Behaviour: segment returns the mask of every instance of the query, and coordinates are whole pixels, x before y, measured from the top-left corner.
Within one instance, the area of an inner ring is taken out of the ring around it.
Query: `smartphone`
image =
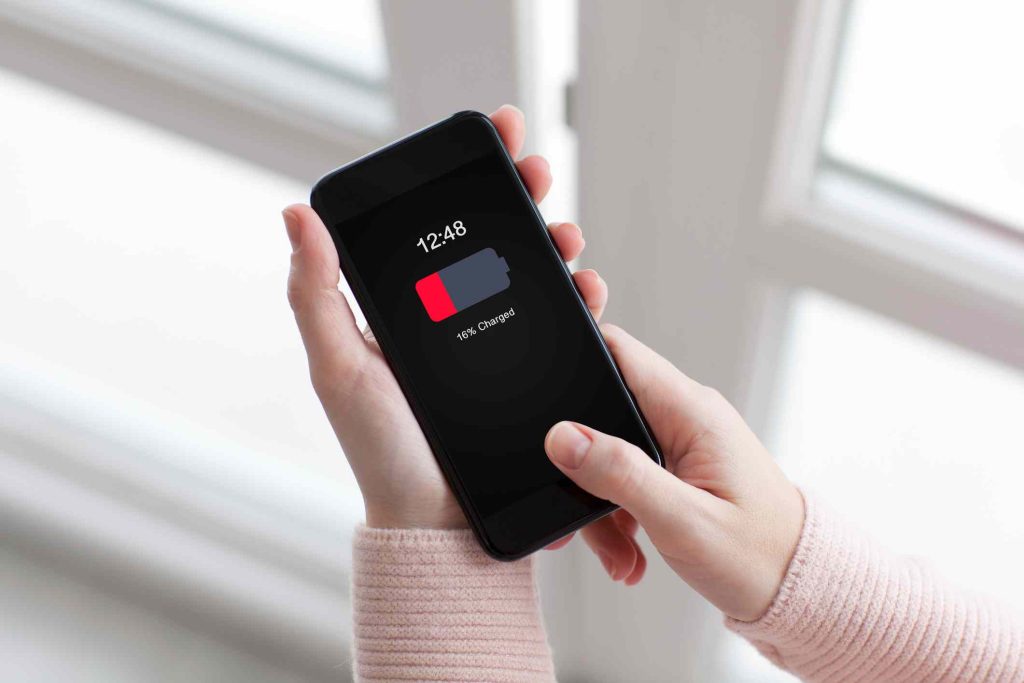
[[[550,463],[542,447],[547,431],[559,420],[574,420],[634,443],[661,464],[661,455],[537,209],[490,119],[476,112],[461,112],[325,175],[313,188],[310,203],[332,233],[344,274],[453,491],[485,551],[502,561],[520,558],[613,511],[615,506],[580,489]]]

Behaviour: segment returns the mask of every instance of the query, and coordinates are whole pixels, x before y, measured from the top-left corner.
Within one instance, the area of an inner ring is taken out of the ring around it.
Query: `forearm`
[[[356,675],[358,680],[505,681],[554,681],[552,661],[541,618],[531,559],[510,563],[499,563],[484,555],[469,531],[361,529],[355,539],[353,585]]]
[[[764,617],[751,624],[728,619],[728,626],[745,637],[773,662],[809,681],[948,681],[959,680],[1024,681],[1024,626],[1018,617],[982,598],[951,587],[918,563],[889,553],[854,530],[809,498],[804,532],[776,600]]]

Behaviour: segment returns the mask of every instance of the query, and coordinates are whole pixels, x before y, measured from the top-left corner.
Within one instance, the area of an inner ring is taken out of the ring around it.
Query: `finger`
[[[605,544],[605,538],[614,537],[617,528],[619,534],[632,541],[639,526],[635,519],[626,511],[620,508],[608,516],[591,525],[591,527],[611,523],[616,529],[611,529],[606,533],[590,535],[584,528],[583,536],[585,541],[592,550],[599,555],[603,552],[614,557],[621,553],[625,556],[629,556],[629,550],[619,539],[615,539],[612,544]],[[638,555],[636,562],[643,565],[640,571],[641,576],[646,567],[646,560],[640,547],[634,544],[634,548]],[[632,575],[638,573],[635,565]],[[626,576],[627,582],[630,577]]]
[[[516,163],[517,170],[535,202],[540,203],[546,196],[552,184],[552,177],[549,163],[544,157],[537,155],[531,155]]]
[[[700,431],[712,416],[709,411],[707,398],[711,390],[685,375],[667,360],[620,328],[606,324],[600,326],[606,342],[630,389],[636,397],[639,407],[650,423],[659,442],[663,445],[674,444],[677,438],[687,438]]]
[[[626,586],[633,586],[639,583],[642,579],[646,571],[647,565],[647,560],[645,555],[635,539],[627,536],[628,540],[633,544],[637,554],[637,559],[633,570],[623,581]]]
[[[595,320],[599,320],[607,304],[608,298],[608,286],[595,270],[586,269],[575,272],[573,277],[583,298]]]
[[[582,232],[578,225],[568,222],[563,223],[551,223],[548,227],[549,232],[564,261],[571,261],[579,257],[585,246],[585,241],[583,237]]]
[[[293,204],[282,212],[292,246],[291,267],[288,282],[288,298],[293,311],[308,355],[311,374],[316,385],[318,381],[342,382],[345,375],[363,359],[366,346],[347,301],[338,289],[339,275],[338,255],[334,243],[319,217],[309,206]]]
[[[525,118],[521,110],[512,105],[506,104],[491,114],[490,119],[497,129],[511,157],[515,159],[520,155],[525,138]]]
[[[567,545],[571,541],[575,534],[575,532],[573,532],[552,543],[545,547],[546,550],[556,550],[561,548]]]
[[[637,549],[609,515],[585,527],[581,533],[587,544],[599,558],[609,576],[615,581],[624,579],[633,573],[637,560]]]
[[[632,514],[657,545],[659,541],[672,539],[690,526],[692,520],[700,519],[711,494],[685,483],[661,467],[644,452],[628,442],[573,422],[559,422],[549,431],[545,440],[545,449],[552,463],[579,486],[594,495],[617,504]]]
[[[613,513],[612,516],[618,525],[623,531],[627,535],[631,537],[635,536],[639,528],[639,524],[635,518],[626,510],[620,508]]]

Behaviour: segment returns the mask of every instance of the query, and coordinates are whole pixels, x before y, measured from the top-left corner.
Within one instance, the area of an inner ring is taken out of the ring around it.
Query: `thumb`
[[[336,249],[327,230],[318,216],[309,206],[293,205],[284,210],[283,217],[292,248],[291,265],[288,282],[288,297],[306,349],[314,385],[334,386],[351,374],[361,361],[366,342],[359,330],[347,301],[338,288],[340,274]]]
[[[681,524],[694,517],[689,513],[702,504],[701,495],[706,493],[685,483],[661,467],[645,452],[628,442],[573,422],[560,422],[551,428],[545,440],[545,450],[554,465],[583,489],[596,496],[610,501],[629,511],[647,531],[657,545],[659,538],[670,538],[679,533]]]

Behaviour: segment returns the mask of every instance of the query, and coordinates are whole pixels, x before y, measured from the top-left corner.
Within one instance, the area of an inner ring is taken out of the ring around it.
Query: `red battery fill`
[[[484,248],[447,266],[417,281],[415,289],[430,319],[434,322],[439,322],[508,288],[510,284],[508,273],[509,268],[504,258],[500,257],[493,248]]]
[[[457,310],[439,274],[436,272],[421,279],[416,283],[415,288],[432,322],[438,322],[456,313]]]

